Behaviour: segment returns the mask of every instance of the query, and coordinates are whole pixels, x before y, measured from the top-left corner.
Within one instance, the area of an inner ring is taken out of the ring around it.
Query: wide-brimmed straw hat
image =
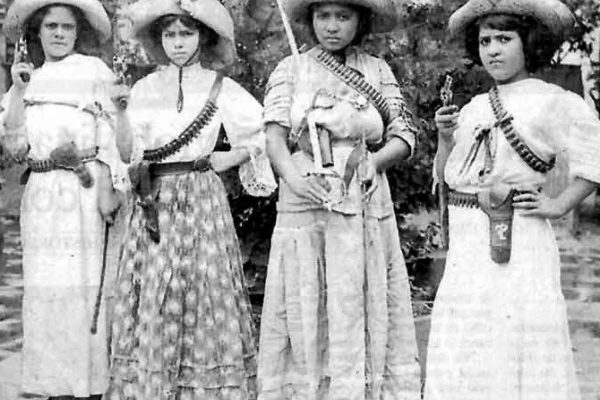
[[[234,36],[234,23],[228,10],[217,0],[140,0],[129,7],[126,12],[133,22],[133,33],[142,43],[147,51],[151,52],[157,61],[164,63],[168,62],[161,43],[157,43],[151,38],[150,31],[152,24],[158,19],[167,15],[184,15],[195,19],[214,31],[218,36],[218,42],[209,49],[204,49],[212,54],[201,54],[207,67],[218,69],[232,64],[236,59],[236,54]]]
[[[399,10],[394,5],[391,0],[284,0],[283,5],[285,11],[290,20],[298,24],[303,25],[309,23],[309,9],[312,4],[337,3],[368,8],[372,13],[371,28],[372,33],[379,33],[388,32],[396,28],[399,22]]]
[[[41,8],[50,5],[68,5],[76,7],[82,11],[87,21],[96,32],[101,43],[105,42],[111,38],[111,25],[110,20],[102,4],[97,0],[15,0],[8,10],[5,19],[3,28],[6,35],[11,40],[16,41],[23,33],[24,25],[29,17],[35,12]]]
[[[575,21],[573,15],[567,6],[559,0],[470,0],[451,15],[449,22],[449,28],[452,34],[456,36],[464,34],[465,30],[469,26],[479,18],[487,15],[496,14],[508,14],[526,16],[533,18],[548,28],[558,40],[564,40],[570,33]]]

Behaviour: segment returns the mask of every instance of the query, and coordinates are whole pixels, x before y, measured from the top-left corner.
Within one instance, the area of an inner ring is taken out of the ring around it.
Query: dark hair
[[[359,45],[367,35],[371,33],[372,27],[372,13],[370,9],[352,4],[344,4],[344,6],[348,7],[357,12],[359,18],[357,31],[350,45]],[[314,29],[313,20],[315,9],[320,4],[314,3],[309,5],[308,12],[306,16],[307,20],[303,22],[308,28],[312,39],[318,44],[318,41]]]
[[[54,3],[44,6],[37,10],[26,20],[24,25],[25,37],[27,44],[27,49],[32,62],[36,68],[41,66],[45,60],[45,56],[39,36],[40,31],[43,20],[52,8],[57,7],[63,7],[70,10],[76,21],[76,39],[74,47],[75,52],[88,55],[98,55],[100,44],[99,39],[95,31],[91,26],[84,14],[79,8],[74,6],[60,3]]]
[[[525,66],[528,72],[535,72],[543,66],[549,64],[552,58],[559,46],[560,42],[547,27],[531,17],[509,14],[492,14],[480,18],[466,28],[465,46],[468,57],[473,60],[476,64],[481,65],[481,60],[479,54],[479,38],[480,28],[483,27],[505,31],[513,31],[517,32],[523,44],[525,60]]]
[[[178,21],[187,28],[199,31],[200,36],[204,37],[206,41],[203,45],[204,49],[208,49],[218,44],[219,36],[215,31],[199,21],[187,15],[169,14],[161,17],[154,21],[150,27],[149,32],[150,37],[157,48],[162,50],[164,52],[162,45],[162,34],[164,30],[172,24]]]

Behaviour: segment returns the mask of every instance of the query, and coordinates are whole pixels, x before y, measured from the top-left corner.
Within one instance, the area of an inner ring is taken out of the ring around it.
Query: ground
[[[561,250],[563,291],[568,305],[569,323],[572,337],[578,377],[582,392],[582,400],[600,400],[600,221],[598,207],[587,207],[593,211],[584,215],[580,229],[580,234],[576,237],[562,227],[557,228],[557,236]],[[19,375],[19,352],[22,342],[21,304],[23,289],[21,258],[18,230],[18,220],[15,214],[8,214],[1,218],[2,224],[6,227],[4,252],[0,262],[0,400],[16,400]],[[422,361],[426,360],[426,349],[429,327],[429,317],[425,315],[416,318],[417,334]]]

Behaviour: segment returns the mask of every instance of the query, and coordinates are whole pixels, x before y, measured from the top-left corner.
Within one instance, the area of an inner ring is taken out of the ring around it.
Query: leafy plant
[[[437,246],[437,227],[434,222],[425,228],[416,228],[406,224],[403,216],[423,208],[434,209],[437,203],[432,195],[431,169],[437,144],[433,115],[440,105],[439,90],[447,73],[454,77],[455,104],[462,106],[475,94],[485,92],[491,84],[484,71],[467,60],[464,55],[463,44],[449,37],[446,26],[450,14],[463,4],[465,0],[395,0],[402,8],[403,22],[395,32],[369,37],[364,45],[369,52],[386,60],[396,75],[409,106],[413,110],[416,124],[421,132],[414,156],[388,171],[389,179],[404,252],[413,269],[416,262]],[[222,0],[234,15],[237,41],[238,62],[226,72],[259,99],[263,98],[265,85],[271,72],[277,63],[290,53],[278,10],[272,0]],[[268,199],[255,199],[243,194],[234,173],[223,177],[229,189],[233,215],[248,263],[247,273],[252,286],[260,293],[265,270],[266,256],[275,218],[275,196]],[[596,0],[564,0],[578,16],[578,27],[570,42],[572,48],[590,52],[590,45],[585,35],[600,24],[600,3]],[[297,32],[299,45],[305,48],[311,44],[306,32]],[[114,11],[117,0],[106,0],[109,10]]]

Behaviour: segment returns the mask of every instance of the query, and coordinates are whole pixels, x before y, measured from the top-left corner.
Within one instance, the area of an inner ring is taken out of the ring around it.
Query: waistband
[[[479,207],[477,194],[471,193],[466,193],[453,190],[448,191],[448,204],[453,206],[469,208],[477,208]]]
[[[59,169],[71,169],[60,164],[55,160],[50,158],[46,159],[33,159],[29,158],[27,161],[28,167],[32,173],[33,172],[40,173],[47,172]],[[82,151],[78,159],[79,163],[85,163],[90,162],[95,160],[98,152],[98,147],[94,147]]]
[[[159,163],[153,163],[149,165],[149,171],[152,177],[156,177],[185,174],[193,171],[206,172],[212,168],[209,158],[206,157],[192,161]]]
[[[477,193],[467,193],[454,190],[450,189],[448,193],[448,205],[459,207],[468,208],[481,208],[479,204],[478,197]],[[512,192],[512,197],[513,197],[527,192],[525,191],[513,189]]]

